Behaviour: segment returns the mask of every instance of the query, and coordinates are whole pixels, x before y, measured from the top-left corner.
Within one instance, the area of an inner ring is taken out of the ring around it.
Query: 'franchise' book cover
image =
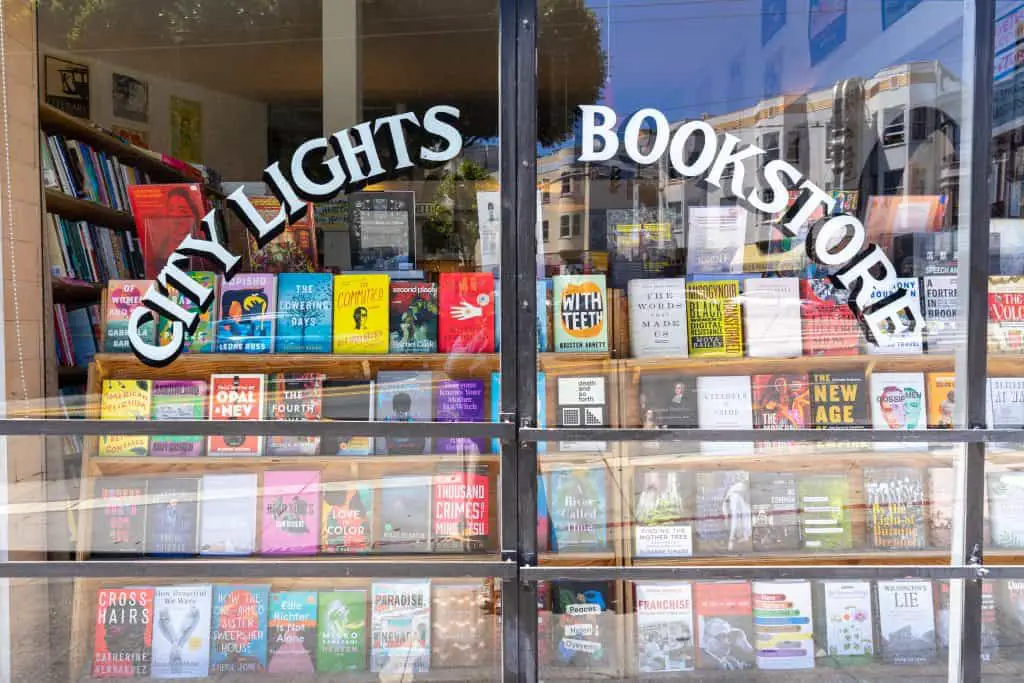
[[[692,584],[680,581],[659,583],[639,582],[635,583],[638,669],[643,673],[691,671],[695,665],[695,639],[693,616]]]

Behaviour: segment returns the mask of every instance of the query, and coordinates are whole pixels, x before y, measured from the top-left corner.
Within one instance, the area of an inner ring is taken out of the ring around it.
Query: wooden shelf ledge
[[[104,286],[100,284],[57,278],[52,279],[53,304],[62,304],[69,307],[76,307],[90,305],[99,303]]]
[[[115,230],[128,232],[134,230],[134,221],[131,214],[92,201],[74,198],[62,192],[47,188],[45,192],[46,211],[71,220],[84,221]]]
[[[151,456],[119,457],[94,456],[89,459],[88,465],[89,473],[95,476],[144,476],[160,474],[186,475],[228,471],[240,472],[288,469],[303,469],[332,471],[358,469],[365,470],[372,486],[380,477],[380,471],[385,470],[408,473],[433,471],[438,464],[450,463],[459,464],[467,461],[467,457],[455,454],[427,454],[414,456],[369,455],[365,456],[296,456],[292,457],[270,456],[246,457],[215,456],[177,457],[155,457]],[[473,463],[491,465],[492,474],[496,475],[500,457],[495,454],[482,454],[468,460]]]

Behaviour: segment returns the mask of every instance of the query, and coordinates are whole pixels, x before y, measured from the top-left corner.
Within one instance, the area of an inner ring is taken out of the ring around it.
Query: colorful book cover
[[[810,375],[810,425],[815,429],[861,429],[871,426],[867,405],[865,376],[863,371],[855,370],[836,372],[817,371],[811,370]]]
[[[152,653],[151,677],[156,679],[205,678],[209,673],[211,647],[210,642],[213,587],[208,584],[156,587],[154,602],[154,631]]]
[[[193,280],[204,288],[211,290],[214,304],[208,307],[206,311],[200,311],[199,306],[182,293],[170,288],[172,292],[172,298],[183,308],[187,311],[197,313],[199,320],[195,330],[190,336],[186,331],[184,345],[184,353],[209,353],[214,351],[215,342],[214,310],[219,299],[218,285],[220,281],[215,272],[207,271],[193,271],[188,273]],[[159,344],[163,345],[171,343],[173,332],[172,322],[168,318],[161,317],[159,321]]]
[[[366,671],[367,665],[367,591],[362,589],[321,591],[318,598],[316,668],[319,673],[337,673],[355,671]]]
[[[384,478],[379,484],[380,495],[379,522],[379,534],[373,541],[373,549],[382,553],[423,553],[431,551],[431,531],[432,527],[431,494],[432,479],[427,476],[401,476]]]
[[[608,549],[607,486],[606,471],[602,468],[580,469],[553,469],[548,473],[549,501],[549,514],[551,525],[551,551],[556,552],[601,552]]]
[[[814,648],[811,584],[807,581],[789,580],[785,581],[753,581],[752,591],[754,630],[757,668],[764,670],[793,670],[814,668],[815,657]]]
[[[800,542],[797,489],[796,479],[792,473],[751,472],[749,476],[751,489],[752,545],[755,552],[795,551],[799,548]]]
[[[204,420],[207,410],[208,383],[202,380],[155,380],[152,384],[152,419],[157,421],[174,420]],[[163,435],[156,435],[151,438],[149,454],[155,457],[203,456],[205,448],[205,438],[201,436]]]
[[[932,547],[943,549],[951,548],[952,538],[954,503],[956,497],[954,471],[952,467],[933,467],[928,469],[928,487],[927,510],[929,518],[928,536]]]
[[[867,506],[867,534],[871,547],[878,549],[920,550],[926,547],[925,532],[924,472],[911,468],[865,468],[863,472],[864,480],[864,493]]]
[[[106,287],[105,327],[103,337],[103,352],[126,353],[131,351],[128,336],[129,319],[134,309],[140,306],[142,297],[153,283],[153,280],[110,280]],[[153,342],[155,325],[151,322],[139,329],[144,342]]]
[[[315,273],[319,268],[317,237],[313,204],[308,204],[304,216],[295,221],[289,222],[280,234],[261,248],[257,248],[255,237],[248,232],[250,266],[255,271],[271,273]],[[279,215],[281,206],[279,200],[273,196],[254,196],[247,199],[265,221],[273,221]]]
[[[698,410],[698,422],[701,429],[753,429],[752,398],[751,378],[747,376],[702,376],[697,378]],[[706,454],[733,455],[751,455],[754,451],[753,442],[701,442],[701,451]]]
[[[431,586],[429,580],[406,580],[402,581],[375,581],[372,585],[371,672],[406,676],[411,673],[421,673],[429,670],[431,645],[430,638],[431,609],[430,604]]]
[[[330,482],[323,485],[323,499],[321,503],[321,552],[328,554],[367,553],[370,549],[373,515],[373,489],[370,485],[360,482]]]
[[[848,294],[845,290],[837,288],[829,279],[810,279],[801,281],[801,306],[803,354],[809,356],[858,355],[861,333],[857,319],[848,304]]]
[[[630,350],[632,357],[686,357],[688,352],[686,309],[686,284],[684,278],[631,279],[628,284]]]
[[[153,279],[167,263],[168,259],[186,236],[199,237],[201,221],[206,213],[206,206],[200,185],[196,183],[175,184],[133,184],[127,186],[128,196],[145,265],[145,278]]]
[[[221,353],[272,353],[275,331],[276,303],[276,286],[275,275],[268,273],[241,273],[230,279],[221,278],[219,316],[216,325],[216,352]]]
[[[698,426],[698,399],[694,379],[690,376],[672,373],[645,373],[640,375],[640,410],[641,426],[645,429],[686,428],[694,428]]]
[[[853,547],[852,530],[849,507],[849,487],[845,474],[815,474],[801,476],[798,481],[799,511],[801,536],[803,548],[809,550],[847,550]]]
[[[413,281],[395,281],[391,283],[389,353],[436,353],[438,349],[438,319],[439,315],[438,289],[436,283]]]
[[[192,477],[170,478],[153,478],[148,482],[147,503],[147,520],[146,553],[150,555],[192,556],[198,553],[198,507],[200,480]]]
[[[495,332],[495,283],[493,273],[454,273],[441,273],[438,292],[439,324],[438,350],[442,353],[493,353],[496,347]]]
[[[739,280],[718,280],[712,281],[686,282],[686,299],[690,357],[718,357],[743,358],[743,336]]]
[[[538,352],[547,352],[551,350],[551,336],[549,322],[552,310],[553,283],[550,278],[536,281],[536,313]],[[500,320],[500,308],[496,317],[496,321]]]
[[[547,489],[544,474],[538,474],[537,481],[537,548],[538,552],[546,552],[550,551],[550,547],[551,531]]]
[[[690,501],[692,502],[691,483],[687,473],[681,470],[650,467],[636,469],[633,518],[634,522],[634,556],[643,558],[652,557],[688,557],[693,555],[693,528]]]
[[[92,518],[93,530],[91,552],[91,556],[119,556],[143,554],[146,535],[146,522],[147,482],[143,479],[121,478],[101,478],[96,481],[94,497],[101,507],[93,511]]]
[[[781,375],[759,374],[751,377],[753,396],[753,424],[755,429],[778,430],[807,429],[810,422],[810,407],[808,377],[804,375]]]
[[[554,327],[554,351],[561,352],[607,353],[609,349],[608,340],[608,299],[604,274],[585,275],[562,275],[553,277]]]
[[[256,473],[235,474],[205,474],[202,479],[202,495],[200,509],[199,551],[201,555],[252,555],[256,549],[258,478]]]
[[[320,497],[320,471],[268,471],[263,474],[262,517],[262,552],[266,554],[301,555],[315,555],[319,547]]]
[[[695,664],[695,647],[692,588],[691,584],[684,582],[670,582],[660,583],[638,582],[635,585],[638,670],[642,673],[693,671]]]
[[[536,378],[537,397],[536,414],[536,419],[538,427],[542,428],[546,426],[546,374],[538,371]],[[490,390],[491,422],[496,423],[500,421],[501,384],[500,379],[500,372],[491,372]],[[500,453],[500,439],[491,439],[492,452],[496,454]],[[538,453],[544,453],[547,449],[547,444],[542,442],[537,444]]]
[[[955,404],[955,373],[949,372],[933,372],[926,375],[927,388],[926,401],[928,412],[927,425],[928,429],[949,429],[953,427]]]
[[[270,419],[289,421],[320,421],[322,413],[323,384],[325,377],[322,373],[276,373],[268,375],[269,396],[268,409]],[[320,436],[269,436],[266,453],[271,456],[314,456],[319,452]]]
[[[210,674],[243,673],[252,674],[265,672],[267,663],[267,622],[269,585],[215,585],[213,600],[213,624]]]
[[[271,593],[268,628],[269,651],[267,672],[271,674],[312,674],[316,671],[318,594],[313,591],[282,591]]]
[[[558,426],[569,428],[594,428],[596,436],[600,428],[607,427],[609,423],[607,410],[606,381],[605,376],[587,376],[583,377],[558,377],[557,389],[558,413]],[[563,440],[559,442],[559,450],[565,452],[602,451],[607,449],[607,441],[567,441]]]
[[[589,670],[599,667],[611,667],[617,654],[615,650],[616,619],[614,599],[614,583],[605,581],[590,582],[582,581],[554,581],[552,585],[552,613],[556,620],[555,637],[555,650],[556,664],[585,670]]]
[[[922,310],[925,320],[925,342],[927,352],[931,354],[954,353],[964,340],[957,330],[956,323],[957,311],[960,306],[957,275],[938,275],[923,277],[923,306]]]
[[[926,664],[934,662],[937,656],[935,619],[932,582],[916,580],[887,580],[877,582],[878,613],[881,653],[883,661],[888,664]]]
[[[743,302],[745,329],[749,357],[774,358],[798,357],[802,355],[801,330],[801,303],[798,278],[793,277],[750,278],[743,281]]]
[[[389,276],[385,274],[351,274],[334,276],[333,348],[335,354],[387,354],[389,346]]]
[[[871,374],[872,418],[873,427],[878,430],[925,430],[927,421],[924,374],[919,372],[899,373],[884,373],[876,372]],[[905,443],[897,444],[875,443],[876,449],[882,450],[910,447]],[[925,447],[925,442],[914,443],[915,447]]]
[[[697,667],[701,669],[734,671],[752,669],[755,662],[751,586],[745,581],[699,582],[694,585],[694,597],[697,631]]]
[[[282,272],[277,279],[277,323],[274,349],[279,353],[332,353],[333,310],[333,276],[328,273],[306,273]]]
[[[898,312],[899,325],[890,336],[891,344],[884,346],[868,343],[866,345],[869,354],[880,355],[912,355],[924,353],[924,326],[923,321],[916,321],[913,325],[904,310]],[[870,305],[875,305],[900,290],[907,292],[907,301],[911,301],[918,311],[921,311],[919,281],[916,277],[897,278],[895,285],[891,288],[885,289],[872,288]]]
[[[752,522],[750,500],[749,475],[746,471],[732,470],[698,471],[695,476],[695,504],[696,514],[695,527],[697,552],[702,555],[714,555],[725,553],[752,552]]]
[[[154,589],[145,587],[129,587],[125,588],[102,588],[97,591],[97,608],[95,625],[92,670],[92,678],[146,678],[150,676],[153,638],[153,615]]]
[[[851,580],[847,581],[824,581],[818,584],[818,590],[815,595],[814,616],[816,655],[821,663],[839,667],[857,664],[871,664],[875,650],[873,627],[872,583],[868,581]]]
[[[324,420],[368,421],[374,419],[376,403],[375,390],[375,382],[349,381],[329,379],[324,382],[321,412]],[[374,451],[374,437],[337,434],[321,437],[320,448],[320,455],[371,455]]]
[[[1024,276],[991,276],[989,280],[988,303],[989,314],[988,331],[988,353],[1024,353]]]
[[[265,377],[261,374],[213,374],[210,379],[210,399],[209,420],[214,421],[233,421],[262,420],[264,413]],[[207,452],[209,456],[260,456],[263,452],[263,435],[235,435],[231,436],[213,435],[208,437]]]
[[[101,419],[122,421],[131,420],[145,421],[150,419],[151,409],[151,394],[152,382],[148,380],[104,380],[102,385],[101,408]],[[149,437],[144,435],[99,435],[99,456],[144,456],[148,454]]]
[[[481,552],[487,547],[491,529],[490,522],[490,492],[489,469],[486,464],[457,467],[443,466],[442,471],[433,476],[432,509],[432,528],[433,548],[435,552]]]
[[[377,379],[376,388],[378,404],[376,414],[378,419],[385,422],[430,422],[433,418],[433,372],[379,371]],[[419,455],[430,452],[431,441],[430,437],[402,436],[391,436],[375,439],[378,454],[405,455]]]
[[[1013,472],[988,472],[986,476],[989,512],[989,522],[991,529],[991,547],[1002,549],[1024,549],[1024,472]]]
[[[456,669],[468,667],[493,668],[498,661],[499,648],[496,639],[495,599],[489,579],[479,579],[465,582],[436,584],[432,585],[432,609],[434,614],[442,616],[433,620],[431,640],[431,654],[432,666],[438,670]]]
[[[484,422],[485,401],[483,380],[441,380],[437,386],[435,402],[436,410],[436,422]],[[443,437],[436,440],[435,449],[437,453],[456,453],[464,455],[475,455],[486,452],[486,439],[480,438],[475,439],[463,437]]]

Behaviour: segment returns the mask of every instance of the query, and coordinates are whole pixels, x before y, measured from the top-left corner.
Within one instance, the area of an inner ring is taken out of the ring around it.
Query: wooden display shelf
[[[131,231],[135,229],[133,217],[130,213],[118,210],[92,201],[75,198],[57,190],[47,188],[44,193],[47,212],[56,214],[68,219],[84,221],[119,231]]]
[[[539,561],[541,566],[616,566],[618,557],[615,550],[594,552],[556,552],[546,551],[539,553]]]
[[[100,284],[53,278],[52,283],[53,304],[62,304],[68,307],[76,307],[99,304],[105,286]]]
[[[84,366],[61,366],[57,368],[58,384],[62,385],[82,383],[86,383],[88,376],[88,368]]]

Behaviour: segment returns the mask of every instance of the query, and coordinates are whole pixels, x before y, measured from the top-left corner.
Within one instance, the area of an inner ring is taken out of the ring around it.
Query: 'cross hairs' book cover
[[[145,587],[128,587],[124,588],[103,588],[97,591],[97,609],[96,614],[92,672],[93,678],[144,678],[150,676],[153,634],[153,613],[154,589]]]

